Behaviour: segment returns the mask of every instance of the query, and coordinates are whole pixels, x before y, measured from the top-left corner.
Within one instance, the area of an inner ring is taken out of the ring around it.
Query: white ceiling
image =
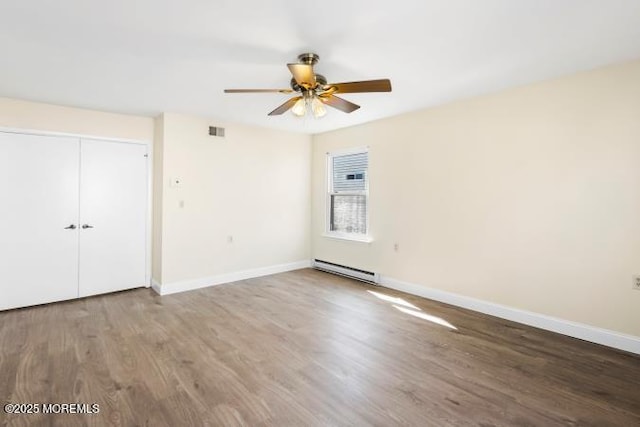
[[[142,115],[156,115],[164,110],[307,133],[318,133],[440,104],[445,102],[625,60],[640,58],[640,0],[421,0],[411,1],[345,0],[341,1],[279,0],[105,0],[5,0],[0,4],[0,96]],[[267,113],[286,100],[286,94],[223,94],[223,88],[287,88],[290,76],[285,64],[295,61],[299,52],[314,51],[322,58],[315,69],[331,82],[391,78],[393,93],[346,94],[342,97],[363,106],[351,115],[332,109],[323,119],[297,118],[288,113],[279,117],[267,117]]]

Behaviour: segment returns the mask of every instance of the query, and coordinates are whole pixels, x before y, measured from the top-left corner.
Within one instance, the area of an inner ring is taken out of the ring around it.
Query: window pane
[[[332,171],[333,173],[333,190],[330,192],[343,192],[366,191],[366,184],[365,180],[368,167],[368,152],[358,153],[333,157]]]
[[[367,204],[365,195],[331,195],[331,213],[330,230],[338,232],[348,233],[367,234],[366,228]]]

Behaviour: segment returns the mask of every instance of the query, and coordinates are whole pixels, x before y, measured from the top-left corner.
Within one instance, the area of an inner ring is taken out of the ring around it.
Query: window
[[[336,237],[350,238],[356,240],[366,240],[368,232],[368,152],[365,148],[348,152],[328,153],[328,196],[327,205],[328,209],[327,228],[327,233]]]

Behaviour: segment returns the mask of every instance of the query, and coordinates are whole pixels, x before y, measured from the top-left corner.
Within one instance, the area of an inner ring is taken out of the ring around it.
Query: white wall
[[[111,113],[32,102],[5,98],[0,98],[0,127],[78,134],[93,136],[136,140],[149,142],[153,141],[154,129],[154,118]]]
[[[310,136],[222,122],[204,118],[167,113],[162,115],[162,201],[161,272],[156,265],[154,279],[164,286],[179,282],[199,280],[236,272],[308,260],[310,256]],[[208,136],[209,125],[226,127],[226,138]],[[170,187],[171,178],[180,178],[182,187]],[[231,235],[233,242],[227,241]]]
[[[313,137],[312,192],[312,257],[375,271],[397,279],[466,296],[625,333],[640,336],[640,292],[631,289],[632,275],[640,273],[640,62],[634,62],[497,93]],[[325,153],[334,149],[370,145],[370,221],[374,242],[367,244],[323,238],[326,188]]]

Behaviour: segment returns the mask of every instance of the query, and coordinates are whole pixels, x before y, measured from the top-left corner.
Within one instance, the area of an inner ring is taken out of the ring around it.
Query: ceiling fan
[[[318,119],[326,114],[325,104],[347,113],[357,110],[360,106],[335,95],[345,93],[384,92],[391,92],[391,84],[389,79],[336,83],[328,83],[325,77],[314,72],[313,67],[319,60],[319,55],[312,53],[303,53],[298,56],[299,63],[291,63],[287,65],[293,77],[290,83],[291,89],[225,89],[224,93],[297,93],[298,95],[288,100],[269,113],[270,116],[280,115],[291,109],[293,114],[297,116],[304,116],[308,110]]]

